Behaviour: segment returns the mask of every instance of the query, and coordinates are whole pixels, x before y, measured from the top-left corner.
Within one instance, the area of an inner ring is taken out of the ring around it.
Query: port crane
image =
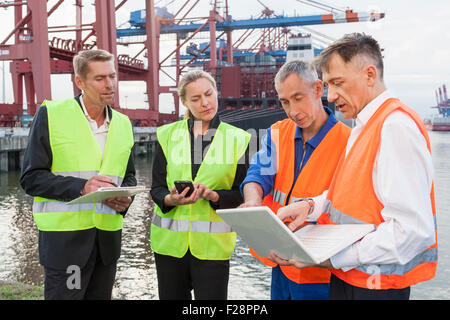
[[[240,20],[233,19],[229,12],[228,0],[223,1],[213,0],[207,15],[203,17],[190,17],[192,10],[200,5],[201,0],[177,1],[178,8],[171,13],[163,8],[155,7],[154,0],[143,0],[145,5],[144,9],[130,12],[130,28],[116,28],[116,12],[122,9],[128,0],[105,1],[96,0],[92,3],[85,0],[71,0],[75,12],[76,20],[75,25],[50,26],[48,17],[58,14],[60,7],[69,1],[57,0],[0,1],[0,9],[8,9],[7,13],[14,15],[14,24],[4,39],[0,39],[0,60],[9,62],[14,98],[14,103],[0,103],[0,126],[20,126],[24,103],[28,115],[33,115],[44,100],[52,98],[50,80],[50,74],[72,74],[72,57],[80,50],[94,48],[105,49],[117,56],[116,66],[119,81],[143,81],[146,86],[148,109],[132,109],[120,108],[118,94],[114,108],[128,115],[136,126],[155,126],[177,120],[179,112],[179,100],[176,90],[180,75],[197,61],[194,55],[187,63],[181,64],[181,50],[189,45],[196,35],[201,33],[209,35],[209,45],[198,50],[199,54],[209,51],[209,57],[202,65],[215,76],[223,64],[233,65],[233,52],[245,43],[245,35],[233,42],[232,36],[233,32],[243,30],[244,34],[256,29],[266,30],[265,42],[258,41],[251,49],[266,47],[268,51],[273,44],[287,44],[280,39],[287,36],[288,27],[364,21],[376,21],[384,17],[384,13],[372,12],[368,13],[354,12],[348,9],[342,11],[332,10],[321,15],[298,16],[292,17],[263,13],[260,17]],[[160,37],[166,34],[176,35],[174,49],[166,56],[160,57]],[[160,94],[169,94],[173,96],[175,111],[169,114],[160,112],[159,99]],[[118,54],[117,45],[138,45],[143,46],[135,56]],[[95,21],[85,22],[84,7],[90,5],[95,7]],[[144,36],[146,40],[136,41],[122,41],[122,38],[140,36]],[[161,75],[172,80],[172,84],[163,86],[160,82]],[[62,32],[74,35],[64,38],[54,35]],[[217,40],[222,40],[226,43],[223,48],[217,45]],[[219,14],[219,6],[224,6],[224,14]],[[74,94],[79,93],[78,88],[73,86]],[[167,68],[174,68],[170,73]],[[174,64],[167,63],[174,60]]]
[[[432,108],[437,108],[440,115],[441,115],[446,118],[450,118],[450,99],[448,99],[447,91],[445,83],[444,85],[443,83],[442,88],[440,86],[436,91],[436,97],[437,105]]]

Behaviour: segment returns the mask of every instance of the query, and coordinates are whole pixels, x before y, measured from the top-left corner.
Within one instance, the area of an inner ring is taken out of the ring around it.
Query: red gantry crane
[[[116,27],[115,12],[120,9],[126,1],[120,1],[116,6],[114,1],[95,0],[95,21],[89,23],[83,22],[83,0],[74,0],[76,20],[76,25],[48,26],[48,17],[56,13],[64,0],[58,0],[50,5],[50,1],[43,0],[23,1],[17,1],[0,2],[0,8],[14,7],[14,26],[5,39],[0,39],[0,60],[9,60],[14,94],[14,104],[0,104],[0,126],[17,126],[21,116],[24,103],[24,90],[26,95],[27,114],[34,115],[40,104],[46,99],[52,99],[50,80],[50,74],[73,74],[72,58],[80,50],[95,48],[104,49],[117,56]],[[118,104],[119,98],[117,93],[115,108],[124,113],[140,125],[149,126],[156,126],[159,121],[176,121],[179,115],[173,114],[159,114],[158,109],[158,91],[166,89],[158,87],[158,66],[156,62],[158,46],[156,34],[156,20],[153,1],[146,0],[146,26],[148,30],[155,30],[147,38],[145,42],[148,59],[151,63],[145,69],[143,61],[126,55],[118,55],[116,62],[116,67],[119,81],[142,81],[146,83],[149,105],[148,109],[121,109]],[[65,39],[50,35],[61,32],[70,32],[75,33],[75,37],[71,39]],[[74,84],[73,89],[75,94],[80,92]]]
[[[179,112],[179,98],[176,92],[179,78],[190,67],[198,65],[199,57],[208,51],[208,59],[202,62],[202,66],[218,78],[220,86],[220,74],[222,65],[233,66],[235,55],[255,28],[263,30],[263,35],[249,48],[258,51],[265,51],[287,46],[288,27],[364,21],[376,21],[384,17],[384,13],[358,13],[351,10],[342,10],[310,0],[296,0],[328,11],[322,15],[287,17],[275,15],[273,11],[266,7],[257,19],[233,20],[229,12],[228,0],[208,2],[209,13],[201,17],[190,17],[191,12],[199,6],[200,0],[177,1],[178,8],[173,15],[163,8],[155,7],[154,0],[142,0],[146,8],[131,13],[129,29],[116,29],[116,13],[128,0],[107,1],[103,0],[94,0],[95,21],[86,22],[83,14],[87,0],[71,0],[74,5],[76,20],[75,25],[49,26],[49,16],[58,14],[58,9],[65,1],[60,0],[0,1],[0,8],[13,8],[14,24],[5,39],[0,39],[0,60],[8,61],[12,79],[14,95],[14,104],[0,104],[0,126],[19,126],[24,103],[28,114],[33,115],[44,100],[52,98],[50,80],[50,74],[73,74],[72,58],[80,50],[94,48],[105,49],[117,56],[116,66],[119,81],[141,81],[145,82],[148,105],[148,109],[126,109],[120,107],[118,95],[114,107],[129,116],[135,126],[155,126],[177,120]],[[192,40],[201,33],[208,34],[209,44],[197,51],[198,56],[194,55],[186,63],[181,58],[181,50],[191,45]],[[175,34],[174,49],[167,55],[160,56],[160,39],[163,34]],[[168,114],[159,111],[159,98],[160,94],[169,94],[173,97],[175,112]],[[118,54],[117,45],[142,46],[136,55],[132,56]],[[236,30],[245,30],[236,41],[232,42],[232,33]],[[145,39],[125,41],[121,40],[141,34]],[[169,85],[161,85],[160,75],[173,82]],[[71,38],[61,38],[52,35],[62,33],[75,35]],[[226,43],[224,47],[217,46],[218,40]],[[76,95],[79,89],[74,85],[73,90]],[[219,13],[219,7],[223,8],[223,14]],[[175,3],[171,0],[166,5]]]

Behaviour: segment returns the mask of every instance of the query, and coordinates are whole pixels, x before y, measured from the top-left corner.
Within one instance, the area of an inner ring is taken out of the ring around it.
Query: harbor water
[[[43,284],[43,269],[39,262],[37,243],[39,235],[32,218],[32,198],[26,195],[20,187],[18,181],[20,172],[0,172],[0,280],[10,280],[39,285]],[[153,203],[149,194],[141,194],[136,197],[124,220],[122,246],[113,293],[113,299],[158,299],[156,272],[153,255],[150,246],[150,227]],[[429,132],[431,140],[434,166],[439,250],[439,261],[435,279],[413,286],[411,293],[411,299],[450,299],[450,132]],[[228,299],[270,299],[270,269],[264,266],[249,254],[247,246],[239,238],[231,260]],[[151,157],[136,158],[137,179],[139,185],[151,186],[151,173],[152,161]]]

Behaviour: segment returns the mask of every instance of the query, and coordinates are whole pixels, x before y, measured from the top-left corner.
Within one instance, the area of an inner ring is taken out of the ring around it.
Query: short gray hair
[[[285,63],[279,70],[276,75],[274,81],[276,85],[286,80],[289,75],[293,73],[297,74],[299,77],[312,84],[318,80],[319,80],[318,75],[315,69],[309,67],[309,64],[299,59],[295,59]]]

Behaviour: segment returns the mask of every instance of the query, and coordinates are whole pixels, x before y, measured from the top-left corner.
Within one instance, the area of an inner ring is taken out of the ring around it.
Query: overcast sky
[[[358,12],[380,11],[386,14],[385,18],[375,23],[362,22],[356,23],[310,26],[310,28],[336,39],[347,33],[354,32],[364,32],[375,37],[384,49],[385,77],[386,84],[393,94],[415,109],[424,117],[428,117],[437,111],[429,107],[436,105],[435,90],[444,83],[450,88],[450,5],[448,0],[396,0],[367,1],[347,0],[326,0],[325,3],[340,8],[350,8]],[[260,0],[277,14],[289,16],[295,15],[325,14],[326,12],[300,3],[295,0]],[[141,83],[120,82],[120,101],[122,106],[142,108],[146,106],[145,85]],[[228,0],[233,19],[244,19],[258,16],[263,8],[256,0]],[[74,7],[74,0],[68,0],[50,17],[49,25],[73,24],[75,20]],[[52,75],[52,99],[60,99],[72,95],[69,75]],[[145,0],[129,0],[116,14],[117,25],[126,25],[130,11],[145,8]],[[0,42],[13,29],[13,9],[0,9]],[[168,8],[173,14],[185,2],[182,0],[155,0],[157,7],[169,3]],[[210,6],[210,0],[201,0],[195,12],[190,16],[206,16]],[[92,2],[84,0],[84,22],[92,22],[94,16]],[[6,72],[6,102],[12,103],[12,93],[10,75]],[[162,50],[161,56],[172,48],[171,37],[163,36],[161,44]],[[129,48],[119,46],[119,53],[134,53],[140,50],[141,46]],[[165,113],[173,109],[163,97],[160,109]],[[49,0],[48,7],[52,7],[56,0]],[[3,102],[2,86],[0,86],[0,101]],[[240,33],[235,32],[232,37],[236,40]],[[56,36],[63,37],[59,32]],[[202,41],[207,41],[206,36]],[[67,37],[71,34],[63,34]]]

